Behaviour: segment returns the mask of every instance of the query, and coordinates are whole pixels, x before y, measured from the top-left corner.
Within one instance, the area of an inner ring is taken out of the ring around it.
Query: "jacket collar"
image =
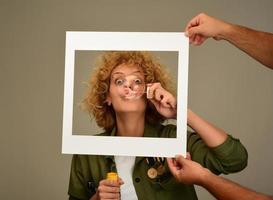
[[[162,125],[160,124],[158,124],[152,125],[148,123],[145,123],[144,128],[144,132],[143,137],[159,137],[159,132],[161,131],[159,131]],[[114,127],[111,132],[110,132],[106,135],[111,136],[116,136],[116,133],[117,129],[118,128]]]

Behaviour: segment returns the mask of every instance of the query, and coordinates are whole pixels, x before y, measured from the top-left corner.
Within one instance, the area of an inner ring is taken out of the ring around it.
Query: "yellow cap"
[[[107,173],[107,180],[118,181],[118,174],[114,172],[111,172]]]

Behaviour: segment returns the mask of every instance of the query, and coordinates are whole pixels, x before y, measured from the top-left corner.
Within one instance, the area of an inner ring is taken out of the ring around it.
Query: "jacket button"
[[[138,182],[136,183],[140,182],[140,178],[135,178],[135,182]]]

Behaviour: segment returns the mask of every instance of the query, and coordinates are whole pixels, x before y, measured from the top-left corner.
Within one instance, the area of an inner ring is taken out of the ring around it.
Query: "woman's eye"
[[[116,85],[122,85],[124,82],[124,80],[122,79],[116,79],[115,82]]]
[[[135,84],[139,84],[138,85],[142,84],[142,80],[140,79],[135,79]]]

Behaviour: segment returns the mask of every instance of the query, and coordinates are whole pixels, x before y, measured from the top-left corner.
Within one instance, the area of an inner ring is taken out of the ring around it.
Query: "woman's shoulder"
[[[73,158],[72,159],[78,162],[84,162],[82,163],[89,162],[92,160],[99,160],[104,158],[105,157],[101,155],[97,155],[83,154],[73,154]]]
[[[155,133],[152,134],[154,134],[158,137],[169,138],[175,138],[176,136],[176,125],[172,124],[154,124],[156,125],[151,125],[152,127],[151,131]]]
[[[174,124],[160,124],[160,137],[172,138],[176,138],[177,134],[177,126]],[[193,137],[197,136],[195,132],[188,130],[187,129],[186,135],[187,133],[187,138],[192,137]]]
[[[163,127],[163,132],[171,132],[175,131],[176,133],[177,127],[177,126],[173,124],[165,124],[167,125],[162,125]]]

